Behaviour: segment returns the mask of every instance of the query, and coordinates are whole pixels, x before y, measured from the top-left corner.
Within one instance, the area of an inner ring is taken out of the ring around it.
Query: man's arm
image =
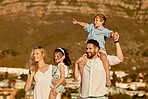
[[[124,60],[124,56],[123,55],[122,50],[119,43],[119,35],[116,31],[114,35],[113,34],[113,39],[116,49],[116,55],[118,56],[112,56],[108,55],[109,66],[110,65],[114,65],[118,64]]]
[[[87,24],[84,22],[80,22],[74,19],[72,19],[73,21],[72,20],[73,24],[77,24],[85,28],[87,27]]]
[[[119,43],[119,34],[116,32],[115,31],[113,38],[116,48],[116,54],[118,58],[122,61],[124,60],[124,58],[122,50]]]
[[[80,76],[82,80],[83,69],[85,64],[86,64],[87,60],[86,56],[84,56],[80,57],[75,63],[74,72],[74,79],[77,80],[78,80],[78,79]]]
[[[80,74],[78,67],[78,62],[76,60],[74,68],[74,80],[76,80],[77,81],[80,75],[79,72]]]

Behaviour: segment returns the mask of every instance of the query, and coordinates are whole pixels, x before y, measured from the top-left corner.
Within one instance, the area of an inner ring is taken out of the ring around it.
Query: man
[[[106,74],[104,69],[103,64],[98,55],[99,51],[99,45],[97,41],[95,40],[88,40],[86,50],[86,52],[88,60],[84,57],[79,58],[76,62],[75,64],[74,75],[74,79],[77,80],[81,75],[81,98],[84,99],[109,99],[106,97],[108,93],[108,88],[106,86]],[[123,61],[124,58],[123,55],[119,42],[119,35],[120,34],[116,33],[113,38],[116,48],[116,52],[117,56],[113,56],[107,55],[108,60],[110,65],[114,65],[119,63]]]

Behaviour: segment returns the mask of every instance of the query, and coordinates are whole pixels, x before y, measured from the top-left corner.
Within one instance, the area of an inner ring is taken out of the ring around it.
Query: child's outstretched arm
[[[72,20],[73,24],[77,24],[81,26],[86,28],[87,26],[88,25],[84,22],[80,22],[76,20],[74,18],[72,19],[73,21]]]

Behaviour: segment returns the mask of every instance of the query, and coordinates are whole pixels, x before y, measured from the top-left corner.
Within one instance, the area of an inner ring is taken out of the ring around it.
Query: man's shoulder
[[[112,55],[107,55],[107,59],[108,59],[110,65],[120,64],[119,63],[123,61],[121,60],[116,56]]]
[[[108,60],[110,58],[114,58],[118,56],[113,55],[107,55]]]

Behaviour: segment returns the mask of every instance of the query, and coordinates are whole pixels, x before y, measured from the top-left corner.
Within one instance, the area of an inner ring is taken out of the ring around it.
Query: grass
[[[133,10],[129,8],[125,8],[119,5],[118,6],[118,7],[124,10],[124,11],[127,15],[132,17],[133,15],[134,17],[135,10]]]

